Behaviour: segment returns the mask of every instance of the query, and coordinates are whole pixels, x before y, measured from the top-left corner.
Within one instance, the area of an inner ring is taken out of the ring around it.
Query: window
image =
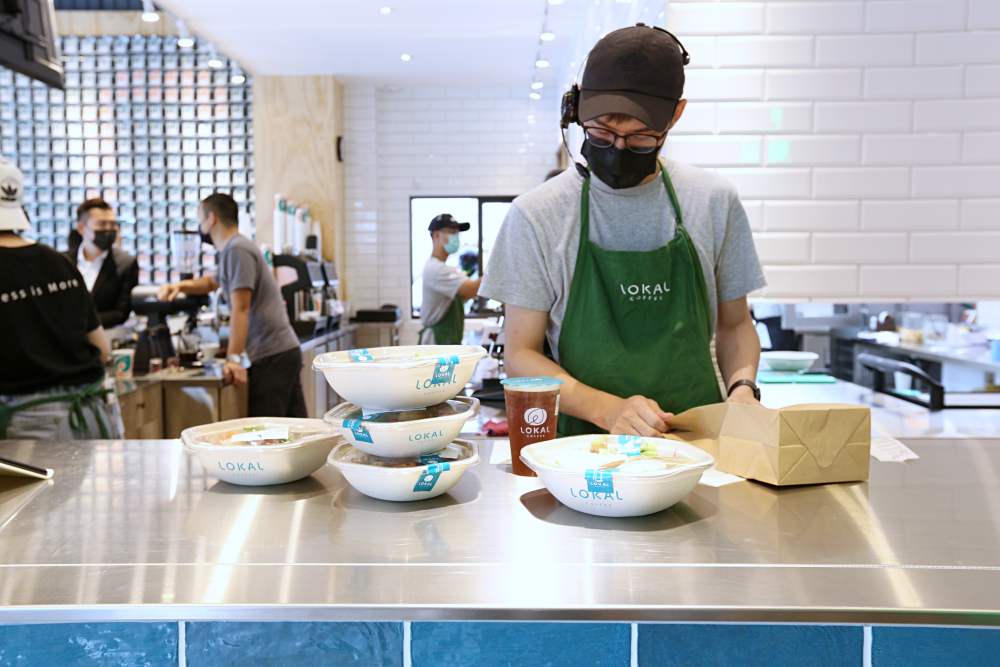
[[[411,292],[412,316],[419,319],[422,300],[422,275],[424,266],[432,251],[432,241],[427,228],[434,217],[442,213],[449,213],[462,222],[470,222],[470,230],[461,234],[461,245],[459,251],[448,258],[447,264],[457,267],[461,266],[475,275],[481,275],[481,268],[486,265],[503,221],[514,197],[486,197],[465,196],[461,197],[411,197]],[[480,309],[475,300],[466,306],[469,315],[488,314],[500,306],[494,302],[488,302]]]

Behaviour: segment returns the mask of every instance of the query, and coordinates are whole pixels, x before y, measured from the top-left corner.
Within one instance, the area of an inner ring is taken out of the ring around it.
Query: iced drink
[[[534,476],[534,472],[521,461],[520,454],[523,447],[538,442],[556,438],[561,380],[549,377],[525,377],[523,378],[509,378],[502,381],[504,387],[510,444],[512,468],[515,474],[525,476]]]

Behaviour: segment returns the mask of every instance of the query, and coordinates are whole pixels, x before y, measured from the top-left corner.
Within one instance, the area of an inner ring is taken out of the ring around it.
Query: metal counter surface
[[[779,489],[745,481],[717,488],[700,486],[676,507],[646,518],[610,519],[585,516],[560,505],[532,478],[518,478],[489,463],[490,441],[479,442],[482,461],[446,496],[416,504],[396,504],[369,499],[350,489],[332,467],[289,485],[260,488],[230,486],[211,477],[175,440],[59,443],[1,442],[0,455],[56,468],[52,482],[0,481],[0,622],[229,619],[282,620],[463,619],[672,620],[1000,625],[1000,440],[941,440],[908,440],[921,460],[904,464],[872,462],[872,482]]]

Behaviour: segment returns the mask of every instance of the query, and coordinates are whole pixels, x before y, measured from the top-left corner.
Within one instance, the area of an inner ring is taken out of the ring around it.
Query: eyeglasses
[[[634,153],[645,154],[652,153],[658,149],[666,135],[631,134],[623,135],[604,128],[593,126],[584,126],[586,140],[596,148],[607,148],[611,146],[620,138],[624,140],[627,148]]]

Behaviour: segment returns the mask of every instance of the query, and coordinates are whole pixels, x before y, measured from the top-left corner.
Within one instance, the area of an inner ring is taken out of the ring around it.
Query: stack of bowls
[[[466,469],[478,463],[478,454],[473,444],[456,439],[466,421],[478,414],[479,401],[471,398],[457,397],[471,377],[485,350],[475,346],[401,346],[326,353],[315,358],[314,368],[322,372],[333,390],[347,401],[326,414],[324,420],[340,430],[346,442],[332,451],[328,459],[355,489],[371,497],[396,501],[432,498],[447,492],[460,478]]]

